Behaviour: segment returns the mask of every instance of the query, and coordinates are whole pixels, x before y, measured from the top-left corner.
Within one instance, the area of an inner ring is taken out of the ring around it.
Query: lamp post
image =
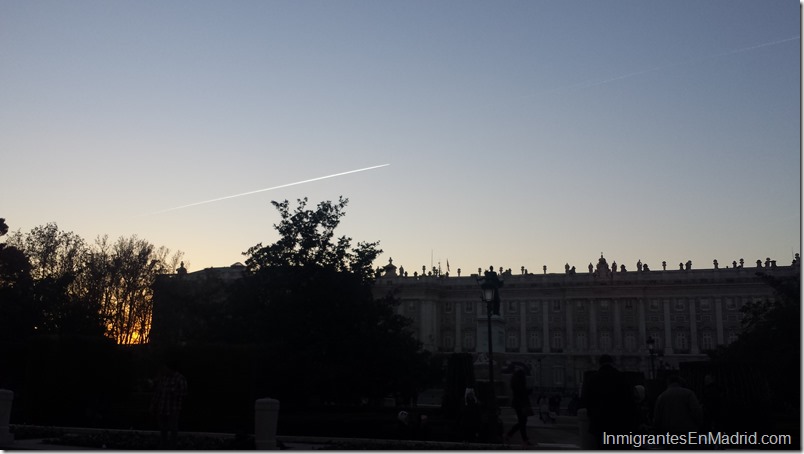
[[[646,344],[649,352],[651,363],[651,379],[655,379],[654,357],[655,355],[655,342],[651,335],[646,339]]]
[[[489,361],[489,378],[491,390],[491,396],[493,408],[496,408],[496,398],[494,388],[493,359],[492,336],[492,315],[500,315],[500,307],[499,288],[503,286],[503,282],[499,280],[497,273],[493,271],[493,265],[489,270],[485,272],[483,278],[478,279],[482,292],[482,300],[486,303],[487,307],[488,349]]]

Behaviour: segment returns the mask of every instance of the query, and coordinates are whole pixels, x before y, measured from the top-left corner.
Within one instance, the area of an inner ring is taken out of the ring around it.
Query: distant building
[[[189,334],[204,328],[207,322],[208,314],[216,312],[208,310],[208,306],[225,304],[229,296],[229,288],[233,283],[242,278],[246,269],[244,265],[238,262],[228,267],[207,268],[199,271],[188,273],[184,266],[178,269],[176,274],[158,276],[153,285],[153,312],[150,336],[150,343],[157,346],[172,346],[179,345],[187,339]]]
[[[770,258],[749,268],[735,262],[730,268],[693,269],[690,262],[655,270],[638,262],[636,271],[624,271],[624,266],[609,265],[602,254],[596,266],[590,264],[587,272],[576,272],[567,265],[562,274],[530,274],[523,268],[520,275],[508,270],[499,274],[502,280],[500,316],[493,316],[492,348],[500,362],[517,361],[531,365],[536,386],[570,392],[578,389],[585,371],[597,368],[597,359],[603,352],[614,356],[619,369],[644,372],[646,376],[665,368],[676,368],[681,362],[707,359],[706,352],[735,341],[741,328],[741,307],[750,302],[774,299],[774,291],[755,274],[760,271],[776,277],[801,276],[799,259],[792,266],[777,266]],[[394,292],[399,314],[411,319],[414,334],[426,350],[436,353],[468,352],[476,355],[481,363],[488,350],[486,304],[481,301],[477,274],[451,277],[433,269],[428,276],[409,276],[390,262],[379,274],[374,287],[375,299]],[[238,263],[229,267],[211,268],[195,272],[161,276],[154,285],[154,302],[151,343],[179,345],[187,334],[203,328],[205,307],[225,303],[230,285],[243,276],[246,267]],[[652,359],[647,345],[649,337],[653,340],[654,354]]]
[[[755,267],[718,268],[693,270],[690,261],[673,270],[649,270],[639,262],[636,267],[642,271],[620,271],[601,255],[596,267],[589,265],[589,272],[577,273],[566,266],[564,274],[529,274],[524,270],[517,276],[509,270],[500,275],[505,284],[500,290],[501,301],[500,316],[493,316],[492,348],[505,361],[519,361],[531,365],[535,383],[541,387],[571,390],[580,386],[584,371],[595,369],[598,356],[606,352],[615,357],[618,367],[624,370],[643,371],[648,378],[656,369],[677,367],[680,362],[707,359],[705,352],[735,341],[741,328],[741,307],[749,302],[774,298],[773,290],[755,274],[759,271],[778,276],[800,275],[799,264],[779,267],[769,259]],[[482,302],[477,274],[459,277],[441,275],[437,272],[427,276],[401,276],[390,262],[375,284],[375,298],[394,291],[399,304],[398,313],[412,319],[415,335],[427,350],[434,352],[467,352],[481,355],[488,351],[486,303]],[[653,366],[647,344],[652,337],[654,347]]]

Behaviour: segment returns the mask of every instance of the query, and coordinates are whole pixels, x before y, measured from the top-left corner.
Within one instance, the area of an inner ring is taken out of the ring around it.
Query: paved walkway
[[[580,436],[577,417],[569,416],[558,416],[555,423],[545,423],[540,420],[538,416],[533,416],[528,418],[527,426],[530,440],[539,444],[538,448],[545,449],[580,449],[581,445]],[[511,407],[501,407],[501,415],[506,431],[517,422],[516,413]],[[521,439],[518,433],[511,437],[511,444],[519,443]]]
[[[319,437],[277,436],[277,440],[281,443],[283,449],[292,450],[327,450],[336,445],[349,450],[348,446],[353,444],[357,447],[361,445],[381,446],[377,449],[398,450],[446,450],[465,449],[466,443],[412,441]],[[536,417],[528,418],[529,439],[537,445],[527,447],[528,450],[551,450],[580,449],[580,440],[576,417],[558,417],[556,424],[545,424]],[[49,451],[72,450],[80,451],[97,450],[92,448],[46,444],[42,443],[43,439],[28,439],[24,440],[15,440],[11,445],[0,448],[6,450],[42,450]],[[510,407],[502,407],[502,416],[506,430],[516,423],[516,415]],[[499,450],[502,446],[490,444],[473,444],[473,450]],[[521,448],[519,435],[515,435],[508,446],[509,449]],[[102,431],[106,429],[70,428],[77,432],[86,432]],[[230,434],[192,433],[201,436],[233,436]]]

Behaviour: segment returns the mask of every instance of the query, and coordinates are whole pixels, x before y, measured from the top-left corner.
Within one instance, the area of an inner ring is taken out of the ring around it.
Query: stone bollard
[[[596,449],[596,443],[593,435],[589,431],[590,422],[588,417],[587,408],[580,408],[577,412],[579,427],[581,447],[582,450],[592,450]]]
[[[263,398],[255,401],[255,442],[257,450],[270,450],[277,449],[276,437],[278,414],[280,403],[277,399]]]
[[[10,433],[9,426],[11,410],[13,401],[14,394],[11,390],[0,389],[0,448],[7,447],[11,445],[14,439],[13,434]]]

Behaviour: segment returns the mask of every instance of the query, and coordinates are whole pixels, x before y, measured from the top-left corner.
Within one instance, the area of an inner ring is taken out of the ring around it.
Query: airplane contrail
[[[247,192],[193,203],[150,213],[150,215],[154,215],[199,205],[210,203],[233,198],[264,192],[287,187],[326,179],[349,174],[370,170],[387,166],[391,164],[384,164],[375,166],[319,177],[272,187]]]

